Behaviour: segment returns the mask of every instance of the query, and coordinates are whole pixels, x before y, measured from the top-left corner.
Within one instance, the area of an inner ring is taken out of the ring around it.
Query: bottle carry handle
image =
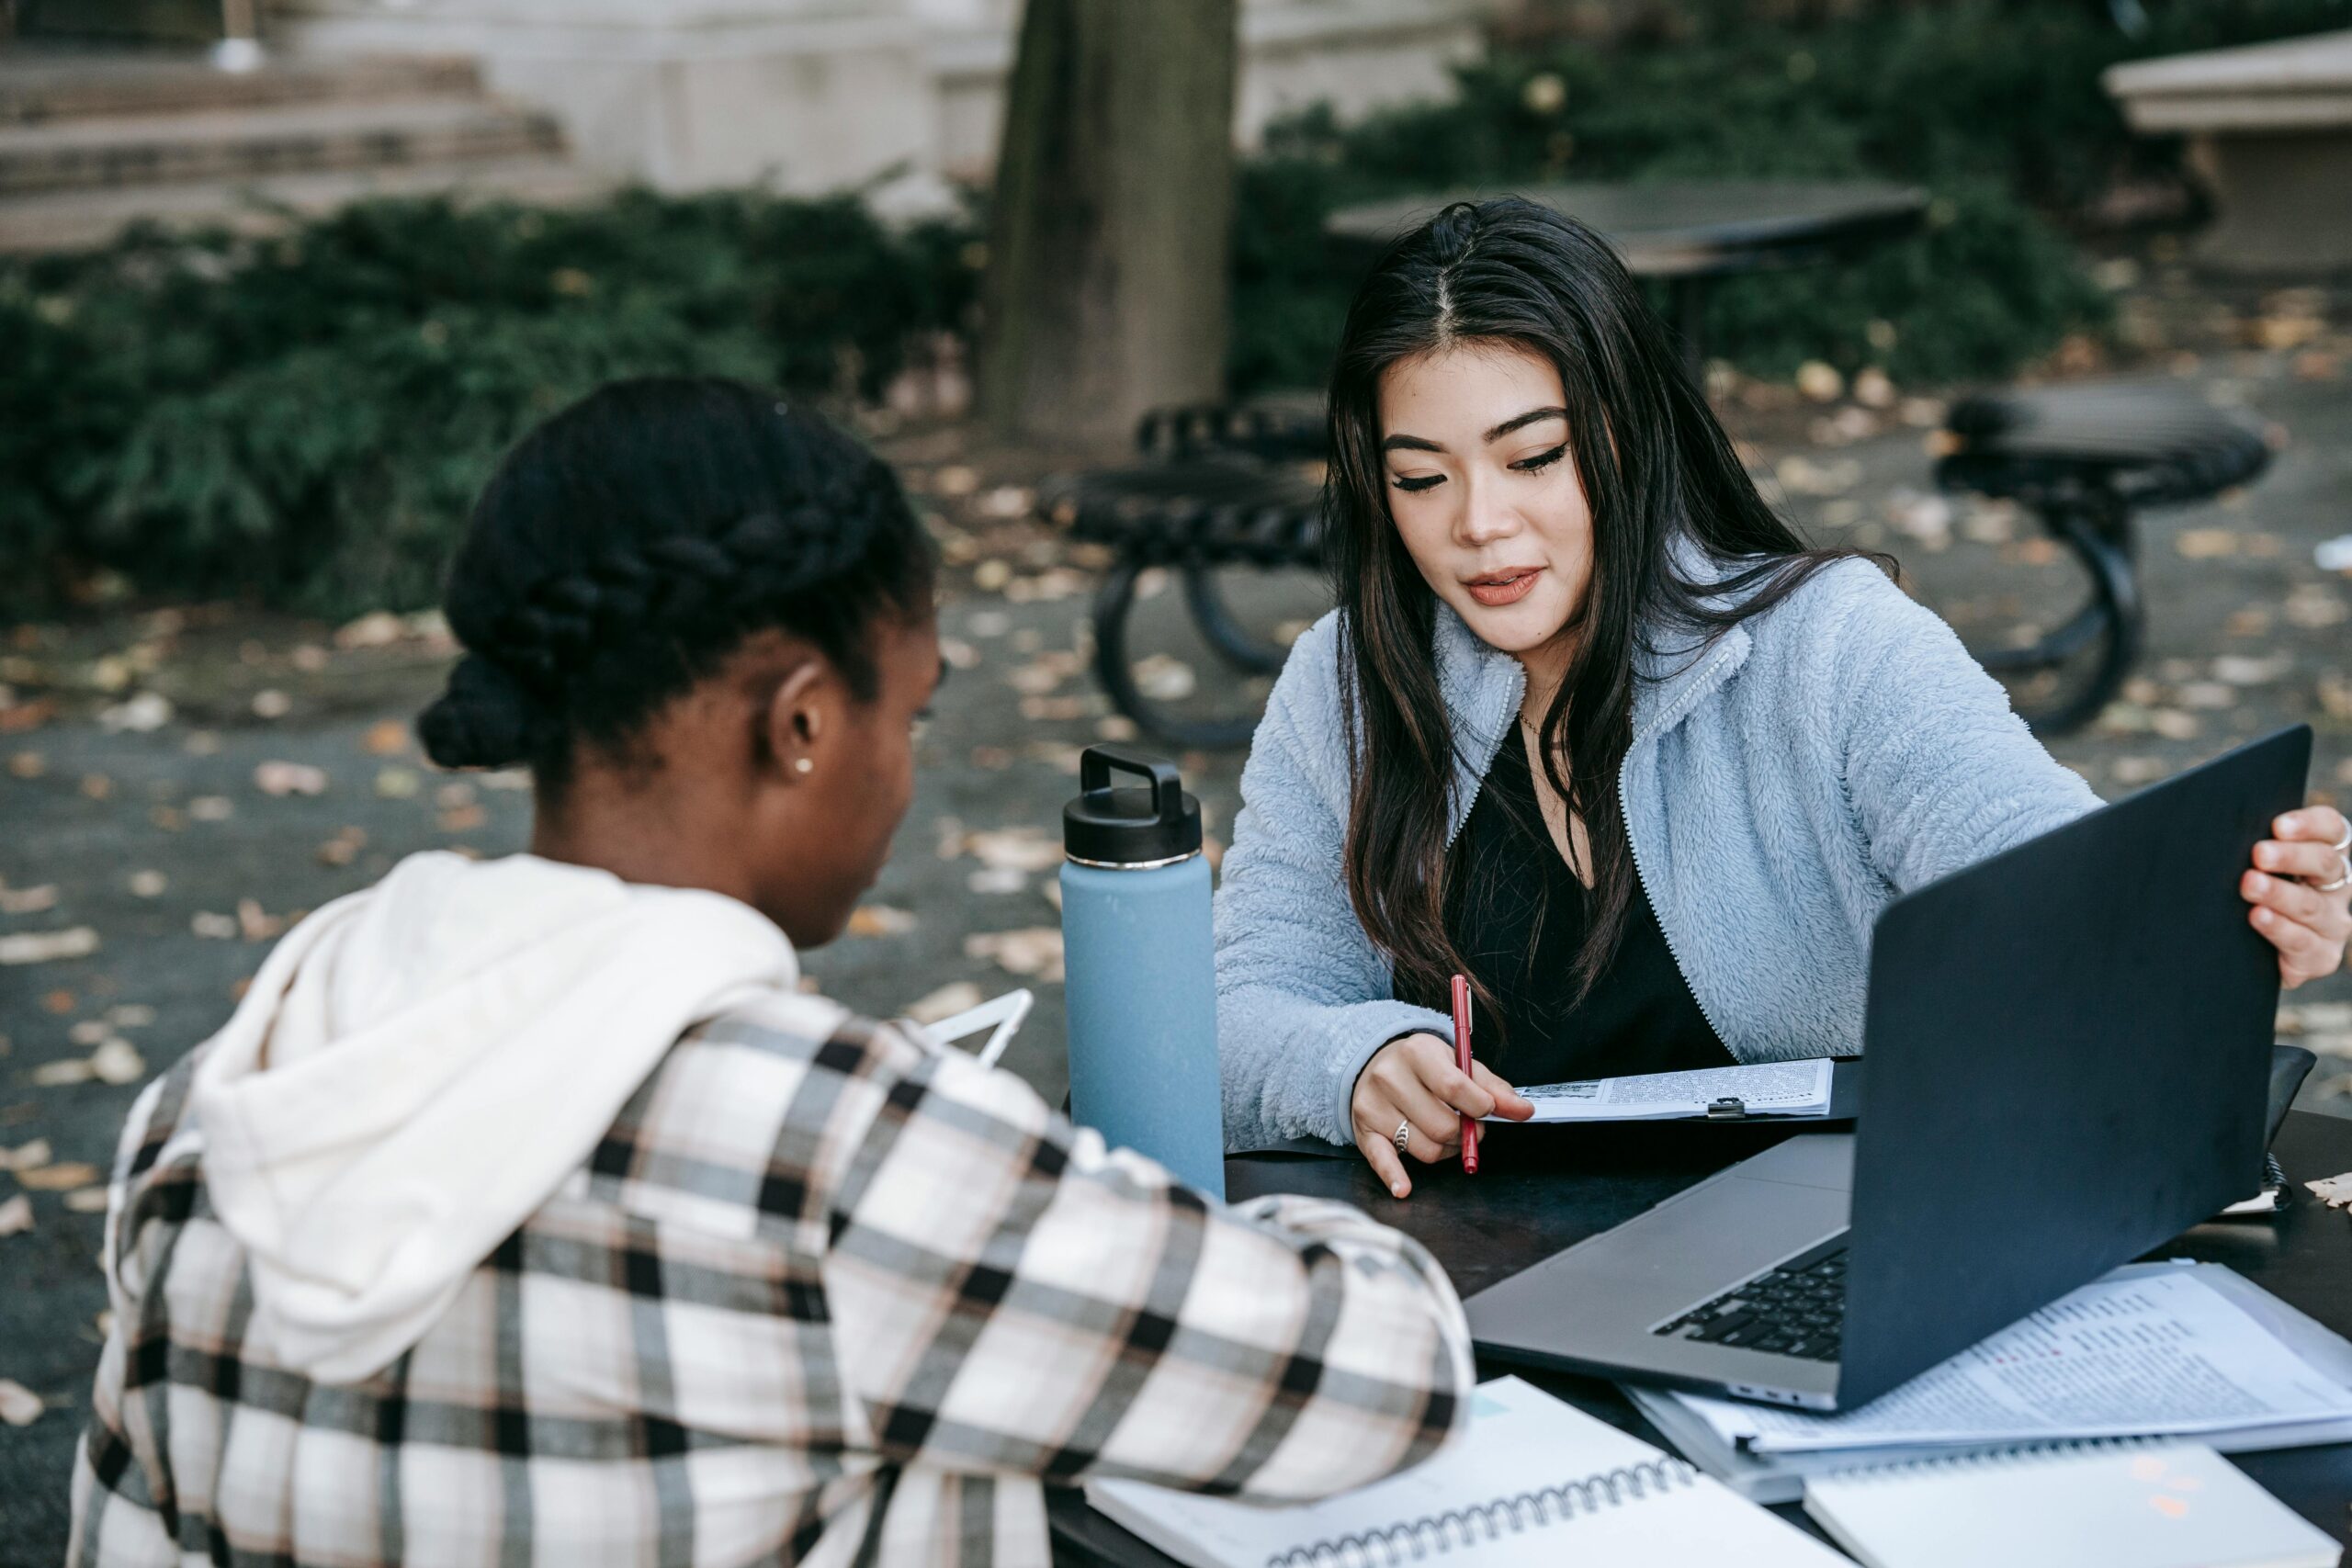
[[[1147,780],[1151,791],[1156,821],[1166,824],[1179,823],[1183,818],[1183,798],[1180,773],[1172,761],[1114,744],[1098,744],[1086,748],[1081,755],[1080,784],[1082,795],[1109,791],[1114,770],[1136,774]]]

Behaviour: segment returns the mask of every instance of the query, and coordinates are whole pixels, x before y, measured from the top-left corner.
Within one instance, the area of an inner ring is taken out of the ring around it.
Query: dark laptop
[[[1478,1351],[1498,1359],[1659,1382],[1822,1410],[1856,1406],[2240,1200],[2260,1161],[2278,980],[2276,953],[2252,928],[2237,885],[2274,816],[2301,804],[2312,737],[2296,725],[1894,900],[1877,920],[1871,959],[1860,1123],[1853,1133],[1796,1136],[1474,1297],[1465,1304]]]

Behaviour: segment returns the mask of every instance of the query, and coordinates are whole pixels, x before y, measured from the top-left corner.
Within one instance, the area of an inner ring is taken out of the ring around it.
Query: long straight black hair
[[[1585,225],[1523,199],[1453,204],[1391,247],[1359,289],[1347,317],[1328,398],[1331,460],[1326,491],[1328,557],[1345,627],[1338,656],[1351,795],[1343,874],[1359,921],[1394,964],[1400,994],[1442,994],[1450,973],[1469,974],[1483,1000],[1493,1001],[1445,931],[1446,876],[1458,748],[1436,675],[1432,649],[1439,602],[1408,553],[1389,511],[1378,404],[1382,377],[1396,365],[1459,343],[1510,344],[1539,355],[1556,369],[1565,392],[1572,457],[1592,514],[1592,569],[1572,661],[1538,728],[1544,776],[1586,827],[1591,862],[1590,920],[1571,976],[1580,998],[1618,950],[1637,876],[1619,801],[1619,772],[1631,743],[1637,647],[1695,658],[1728,627],[1782,601],[1816,570],[1850,552],[1812,550],[1762,500],[1639,288],[1605,241]],[[1717,575],[1695,583],[1677,575],[1671,556],[1687,540],[1718,565]]]

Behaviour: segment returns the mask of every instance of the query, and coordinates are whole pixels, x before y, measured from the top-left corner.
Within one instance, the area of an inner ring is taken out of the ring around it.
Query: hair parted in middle
[[[1582,223],[1519,197],[1453,205],[1392,245],[1361,286],[1347,316],[1329,389],[1330,464],[1325,494],[1327,557],[1344,625],[1338,657],[1351,795],[1344,842],[1345,882],[1359,921],[1396,968],[1399,993],[1442,993],[1453,972],[1470,976],[1483,1003],[1493,1000],[1445,931],[1447,853],[1458,750],[1431,653],[1440,601],[1418,571],[1389,511],[1379,413],[1382,378],[1392,367],[1458,344],[1514,345],[1555,367],[1565,391],[1571,456],[1592,516],[1592,576],[1576,617],[1577,649],[1538,728],[1544,776],[1586,827],[1591,861],[1590,917],[1572,980],[1580,998],[1612,957],[1623,936],[1637,875],[1621,811],[1618,773],[1632,742],[1636,647],[1663,632],[1675,638],[1661,653],[1697,656],[1727,628],[1781,602],[1816,570],[1854,552],[1812,550],[1761,498],[1640,288],[1604,239]],[[1679,577],[1671,560],[1679,543],[1722,564],[1720,576],[1698,584]]]

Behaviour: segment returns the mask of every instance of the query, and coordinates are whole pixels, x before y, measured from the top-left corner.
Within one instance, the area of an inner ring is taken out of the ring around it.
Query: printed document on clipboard
[[[1663,1120],[1721,1120],[1827,1118],[1832,1112],[1833,1062],[1824,1058],[1658,1073],[1562,1083],[1515,1087],[1536,1107],[1527,1123]]]

